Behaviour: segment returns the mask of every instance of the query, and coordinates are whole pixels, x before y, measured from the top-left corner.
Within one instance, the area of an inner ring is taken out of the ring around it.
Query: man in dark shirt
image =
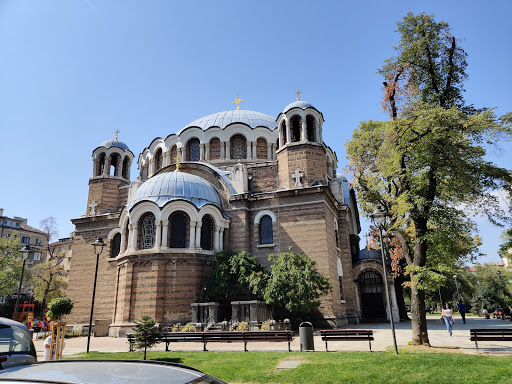
[[[459,301],[458,306],[459,311],[462,318],[464,324],[466,323],[465,316],[466,311],[466,307],[464,303],[461,301]]]

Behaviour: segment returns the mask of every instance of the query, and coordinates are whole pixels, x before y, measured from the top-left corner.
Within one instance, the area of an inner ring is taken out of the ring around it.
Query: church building
[[[269,267],[268,255],[287,251],[290,245],[295,253],[302,253],[315,260],[317,269],[330,280],[332,291],[322,298],[315,325],[336,327],[356,323],[370,317],[386,317],[382,284],[382,265],[377,258],[360,258],[359,245],[360,224],[355,194],[345,178],[336,175],[337,156],[323,140],[324,118],[321,112],[311,104],[298,98],[275,117],[258,112],[240,109],[241,98],[237,97],[237,108],[201,117],[175,133],[155,139],[137,156],[139,175],[132,182],[130,172],[134,156],[126,144],[117,139],[106,141],[93,150],[86,214],[71,221],[76,225],[68,294],[76,303],[73,312],[67,319],[69,323],[88,324],[96,259],[92,242],[101,237],[107,243],[100,257],[93,319],[110,320],[109,335],[123,335],[142,315],[151,315],[158,323],[197,322],[213,316],[219,322],[231,314],[219,313],[214,303],[198,303],[201,287],[212,271],[211,259],[214,252],[222,250],[247,251],[263,265]],[[257,307],[265,314],[265,303],[254,301],[232,303],[232,315],[251,320],[268,320],[248,313]],[[397,316],[396,298],[392,290],[392,315]],[[382,306],[383,312],[374,310],[375,305]],[[392,277],[387,273],[391,287]]]

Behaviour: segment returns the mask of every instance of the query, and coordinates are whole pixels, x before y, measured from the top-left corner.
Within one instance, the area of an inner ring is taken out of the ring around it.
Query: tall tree
[[[57,245],[52,243],[58,235],[56,219],[53,217],[44,218],[40,223],[40,228],[44,233],[46,239],[47,249],[46,260],[35,267],[33,271],[34,279],[34,297],[40,302],[45,309],[47,302],[55,298],[63,296],[67,285],[63,277],[65,272],[63,266],[64,260],[67,256],[64,252],[60,252]]]
[[[474,226],[463,208],[483,213],[494,223],[509,220],[491,191],[502,190],[509,194],[512,190],[512,176],[508,170],[498,167],[485,159],[486,145],[497,146],[502,139],[512,140],[511,120],[509,115],[497,118],[492,110],[479,111],[464,105],[462,84],[466,76],[466,55],[451,32],[447,23],[434,21],[433,16],[422,14],[416,16],[409,13],[397,26],[401,37],[396,56],[388,60],[380,73],[386,77],[384,100],[392,120],[383,122],[362,122],[346,146],[350,167],[354,175],[354,183],[362,203],[362,210],[369,214],[377,204],[383,206],[391,216],[389,231],[400,240],[410,279],[413,344],[429,345],[425,307],[425,291],[443,283],[443,272],[440,268],[457,266],[457,259],[474,254],[478,241],[470,235]],[[436,244],[441,244],[459,252],[449,253]]]
[[[21,247],[19,243],[20,238],[13,235],[5,238],[0,238],[0,295],[7,295],[13,293],[16,289],[19,283],[21,274],[22,264],[21,254],[19,251]]]

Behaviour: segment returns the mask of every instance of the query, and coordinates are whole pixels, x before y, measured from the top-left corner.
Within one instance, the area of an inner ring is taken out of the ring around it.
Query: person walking
[[[466,307],[462,300],[460,300],[458,304],[458,309],[463,321],[463,324],[466,324],[465,313],[466,315]]]
[[[450,336],[452,336],[452,330],[455,320],[454,322],[454,318],[453,311],[449,303],[445,303],[445,309],[443,309],[442,314],[448,331]]]

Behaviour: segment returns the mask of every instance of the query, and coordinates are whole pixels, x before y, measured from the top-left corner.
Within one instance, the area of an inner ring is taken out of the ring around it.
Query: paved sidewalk
[[[470,341],[469,328],[512,328],[512,322],[494,319],[487,319],[472,317],[468,317],[465,325],[457,316],[452,338],[448,333],[444,324],[436,317],[427,317],[429,339],[432,347],[445,348],[449,351],[458,350],[464,353],[473,354],[477,353],[474,342]],[[392,336],[389,323],[366,323],[343,327],[351,329],[373,329],[375,339],[372,343],[372,351],[384,351],[393,346]],[[107,352],[128,352],[127,338],[91,337],[90,351]],[[329,351],[361,351],[365,352],[369,350],[368,341],[352,341],[348,342],[334,341],[329,343]],[[479,345],[481,354],[512,354],[512,344],[508,342],[481,342]],[[85,354],[87,342],[87,337],[67,338],[64,353],[64,357],[70,357],[76,354]],[[287,351],[287,342],[248,342],[248,351]],[[407,346],[412,336],[410,322],[395,323],[397,342],[398,346]],[[226,351],[243,352],[243,342],[235,342],[233,343],[209,343],[207,347],[209,351]],[[170,351],[203,351],[203,345],[199,342],[187,342],[183,343],[170,343]],[[43,359],[43,339],[34,340],[39,360]],[[321,341],[320,336],[314,336],[315,351],[325,351],[325,343]],[[291,344],[292,351],[300,351],[300,344],[298,334]],[[151,350],[153,351],[165,351],[165,343],[160,343]]]

